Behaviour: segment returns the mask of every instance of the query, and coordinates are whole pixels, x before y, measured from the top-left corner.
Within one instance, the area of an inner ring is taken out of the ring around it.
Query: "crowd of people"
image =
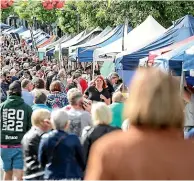
[[[123,88],[122,81],[117,73],[113,72],[106,78],[101,75],[97,75],[90,82],[83,77],[84,71],[80,69],[67,72],[64,68],[60,68],[56,60],[39,60],[34,51],[24,43],[4,36],[1,39],[2,50],[1,59],[1,102],[0,106],[1,116],[1,150],[2,168],[4,172],[4,180],[51,180],[74,179],[99,180],[139,180],[144,179],[148,180],[155,179],[194,179],[194,174],[192,170],[194,166],[194,160],[191,155],[194,150],[193,140],[194,136],[194,118],[193,95],[191,91],[185,87],[185,106],[179,91],[179,83],[175,78],[154,68],[139,68],[130,84],[128,96],[122,92]]]

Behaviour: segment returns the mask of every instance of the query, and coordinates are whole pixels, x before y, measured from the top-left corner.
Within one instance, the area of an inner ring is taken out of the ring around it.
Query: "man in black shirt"
[[[116,84],[119,78],[119,75],[115,72],[114,72],[110,74],[109,75],[105,80],[107,84],[108,88],[107,88],[109,93],[110,93],[111,98],[115,90],[114,89],[113,84],[114,86],[115,82]]]

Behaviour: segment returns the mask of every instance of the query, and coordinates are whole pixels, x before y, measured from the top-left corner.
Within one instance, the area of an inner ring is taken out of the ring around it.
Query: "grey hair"
[[[70,89],[67,93],[67,99],[70,99],[71,95],[75,92],[77,92],[81,93],[81,91],[77,88],[74,88]]]
[[[119,75],[115,72],[113,72],[109,74],[107,78],[110,80],[112,77],[119,77]]]
[[[58,110],[54,110],[51,114],[51,123],[54,129],[59,130],[64,130],[65,127],[68,123],[68,114],[62,109],[56,109]]]

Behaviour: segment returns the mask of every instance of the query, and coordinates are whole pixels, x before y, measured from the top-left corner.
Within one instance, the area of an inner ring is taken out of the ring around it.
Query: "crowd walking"
[[[122,81],[117,72],[112,72],[107,78],[97,74],[90,83],[82,76],[84,70],[74,70],[71,76],[53,60],[40,61],[33,50],[26,46],[22,47],[20,43],[3,36],[1,46],[9,45],[9,49],[5,48],[1,55],[1,102],[0,106],[1,122],[1,154],[2,168],[4,172],[3,180],[61,180],[65,179],[90,180],[165,180],[169,179],[178,180],[194,179],[194,159],[192,155],[194,148],[193,140],[194,136],[194,109],[193,94],[187,85],[185,85],[184,95],[180,97],[179,81],[174,77],[155,68],[138,68],[128,89],[127,97],[120,88]]]

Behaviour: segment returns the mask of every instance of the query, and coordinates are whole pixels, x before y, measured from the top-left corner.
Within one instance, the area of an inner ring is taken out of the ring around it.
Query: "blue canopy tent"
[[[70,40],[72,37],[71,35],[66,35],[62,37],[58,40],[48,45],[48,47],[46,47],[45,52],[46,52],[46,56],[53,56],[54,55],[55,47],[55,46],[61,42],[63,42],[63,43]]]
[[[194,70],[194,46],[192,46],[192,47],[185,51],[185,56],[184,54],[185,60],[183,64],[183,70],[186,71]]]
[[[124,30],[124,25],[120,25],[118,26],[106,35],[103,39],[104,40],[99,40],[96,44],[84,47],[78,47],[77,51],[77,55],[76,55],[79,62],[92,62],[93,60],[93,52],[96,48],[100,48],[105,46],[117,40],[123,36]],[[132,30],[131,29],[129,26],[128,31],[128,32]]]
[[[119,56],[119,54],[115,61],[116,67],[117,70],[119,68],[117,67],[122,67],[123,70],[133,70],[137,68],[139,64],[139,60],[147,56],[148,56],[149,52],[155,50],[168,46],[172,44],[183,40],[193,35],[194,35],[194,17],[190,15],[187,15],[175,21],[171,27],[170,27],[166,33],[165,33],[159,38],[145,47],[137,51],[130,54],[125,53],[125,55]],[[119,65],[121,62],[122,66]]]
[[[26,28],[22,26],[21,27],[12,31],[11,33],[18,33],[19,34],[24,32],[27,31],[27,28]]]
[[[2,23],[0,23],[0,29],[2,30],[11,28],[10,27],[10,26],[6,24]]]
[[[54,54],[55,48],[53,48],[51,49],[46,52],[46,56],[53,56]]]
[[[3,34],[8,34],[15,30],[15,28],[13,27],[11,27],[8,29],[3,30]]]
[[[185,60],[183,64],[183,71],[185,71],[185,77],[186,81],[189,85],[194,86],[194,77],[193,72],[191,75],[191,71],[192,73],[194,70],[194,46],[192,46],[192,47],[185,51]]]
[[[160,56],[155,59],[154,64],[155,67],[162,67],[164,71],[165,70],[168,71],[172,71],[178,76],[180,76],[182,72],[182,68],[184,64],[185,67],[185,71],[187,68],[189,71],[190,67],[188,67],[192,64],[193,64],[191,60],[187,61],[187,60],[189,57],[189,55],[186,55],[185,51],[193,46],[194,46],[194,40],[193,40],[188,43],[189,44],[183,45],[171,51]]]

